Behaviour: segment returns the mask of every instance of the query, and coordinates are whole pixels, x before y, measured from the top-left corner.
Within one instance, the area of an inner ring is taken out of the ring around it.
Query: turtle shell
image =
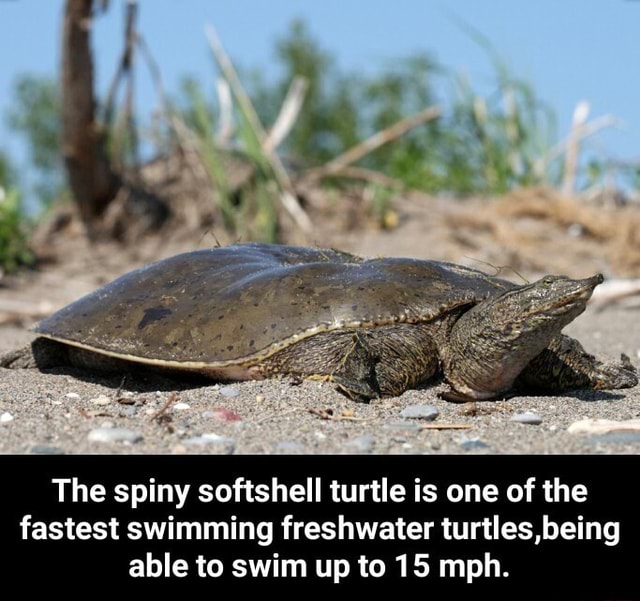
[[[345,328],[372,327],[400,322],[411,323],[430,321],[454,307],[476,302],[513,284],[472,269],[449,263],[402,258],[365,259],[335,250],[253,243],[185,253],[154,263],[125,275],[60,310],[38,324],[35,331],[42,336],[105,354],[139,362],[192,369],[254,364],[301,339],[323,331]]]

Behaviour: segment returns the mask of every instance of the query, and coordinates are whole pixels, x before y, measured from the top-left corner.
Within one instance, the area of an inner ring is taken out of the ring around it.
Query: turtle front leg
[[[406,390],[427,380],[437,373],[439,366],[437,349],[429,325],[397,324],[366,329],[331,331],[312,336],[273,355],[262,362],[260,368],[264,375],[285,375],[332,382],[352,400],[363,401],[384,396],[398,396]]]
[[[366,401],[380,396],[380,389],[377,381],[375,367],[377,362],[377,358],[364,340],[364,337],[356,332],[353,336],[352,342],[340,360],[337,370],[327,378],[352,400],[357,401]]]
[[[602,362],[592,355],[586,352],[578,341],[565,335],[561,335],[554,338],[546,349],[532,360],[520,375],[515,384],[517,388],[540,390],[555,392],[584,388],[603,390],[629,388],[638,385],[638,372],[626,355],[622,355],[620,362]]]

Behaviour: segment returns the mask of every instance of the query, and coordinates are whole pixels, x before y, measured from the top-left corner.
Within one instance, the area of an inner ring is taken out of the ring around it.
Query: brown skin
[[[474,305],[461,305],[431,322],[342,329],[316,334],[289,346],[267,358],[247,363],[246,367],[255,369],[257,378],[288,375],[332,381],[352,399],[364,400],[381,396],[395,396],[426,381],[441,371],[452,390],[444,397],[454,401],[469,401],[498,398],[515,389],[557,392],[580,388],[610,389],[631,387],[639,383],[636,370],[624,355],[621,363],[603,363],[587,353],[577,341],[560,334],[561,330],[584,310],[593,290],[603,279],[601,275],[581,280],[548,276],[534,283],[509,289]],[[0,367],[47,367],[70,364],[101,371],[117,371],[128,365],[138,369],[137,364],[70,347],[46,339],[38,339],[27,351],[11,353],[0,359]]]
[[[441,369],[451,389],[444,397],[454,401],[470,401],[502,397],[515,388],[558,392],[580,388],[610,389],[631,387],[639,383],[636,372],[627,357],[620,363],[603,363],[587,353],[577,341],[559,334],[561,330],[584,310],[595,287],[604,280],[600,274],[583,280],[549,276],[531,284],[514,288],[481,303],[466,312],[463,306],[440,320],[425,324],[402,324],[366,329],[325,333],[312,337],[278,353],[263,363],[264,374],[287,373],[308,377],[322,376],[336,383],[352,397],[366,399],[381,396],[395,396],[428,380]]]

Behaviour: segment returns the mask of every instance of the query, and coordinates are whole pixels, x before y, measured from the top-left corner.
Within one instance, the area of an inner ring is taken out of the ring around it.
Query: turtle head
[[[458,394],[473,399],[492,398],[510,389],[515,379],[529,362],[546,348],[554,337],[569,323],[584,311],[593,291],[604,279],[600,273],[590,278],[578,279],[548,275],[533,283],[516,287],[480,302],[457,320],[450,333],[449,343],[441,354],[446,379]]]

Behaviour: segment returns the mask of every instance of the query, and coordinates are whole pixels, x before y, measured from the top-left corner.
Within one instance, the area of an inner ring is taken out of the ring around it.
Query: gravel
[[[400,413],[401,417],[412,419],[421,419],[429,421],[433,421],[438,417],[439,413],[438,409],[432,405],[411,405],[404,408]]]
[[[240,395],[240,390],[234,387],[230,386],[225,386],[221,388],[220,387],[219,393],[223,396],[227,398],[231,398],[236,397]]]
[[[540,425],[543,421],[542,417],[534,413],[530,412],[525,412],[523,413],[519,413],[511,417],[511,421],[524,424],[531,425]]]
[[[375,439],[372,435],[367,434],[358,436],[350,440],[345,443],[345,447],[350,451],[356,453],[370,453],[373,451],[375,443]]]
[[[488,449],[489,445],[478,438],[473,438],[469,439],[464,439],[460,441],[460,447],[466,451]]]
[[[138,432],[126,428],[104,427],[100,427],[90,431],[87,438],[90,442],[110,443],[117,442],[124,442],[133,444],[142,441],[144,437]]]
[[[146,374],[127,378],[117,398],[126,399],[127,406],[115,401],[123,376],[104,377],[69,368],[42,372],[35,370],[0,370],[0,416],[7,413],[16,419],[0,424],[0,453],[38,453],[37,448],[51,447],[57,453],[218,453],[260,454],[267,453],[374,453],[378,454],[555,453],[640,453],[639,437],[622,432],[614,435],[572,434],[566,431],[571,424],[582,419],[632,420],[640,417],[640,388],[614,391],[583,391],[544,396],[517,396],[506,401],[459,405],[437,397],[446,387],[440,383],[404,393],[401,397],[353,403],[328,383],[305,381],[297,386],[286,380],[267,380],[208,385]],[[589,309],[566,330],[580,339],[587,350],[603,358],[618,358],[623,351],[638,364],[638,310],[616,306],[597,311]],[[20,346],[29,340],[27,332],[0,328],[0,351]],[[416,406],[430,406],[439,412],[435,421],[404,417],[403,411]],[[529,412],[542,418],[542,424],[533,428],[510,418]],[[109,441],[101,443],[89,439],[89,433],[98,431]],[[160,416],[154,417],[167,403],[175,392],[177,397]],[[190,405],[190,410],[174,411],[176,402]],[[447,429],[447,424],[471,426],[469,430]],[[103,406],[90,401],[104,397],[112,400]],[[288,450],[278,445],[285,442],[299,445]],[[444,429],[423,428],[441,425]],[[122,430],[128,433],[118,440]]]

